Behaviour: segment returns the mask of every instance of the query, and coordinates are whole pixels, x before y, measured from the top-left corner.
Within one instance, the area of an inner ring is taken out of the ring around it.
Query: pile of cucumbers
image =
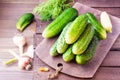
[[[76,9],[72,8],[69,8],[66,10],[51,23],[46,27],[42,34],[43,37],[46,38],[51,38],[59,35],[58,39],[56,41],[52,46],[50,50],[50,55],[53,56],[62,55],[62,57],[65,62],[69,62],[75,59],[78,64],[85,64],[91,60],[93,58],[94,54],[96,51],[99,41],[99,40],[103,40],[106,39],[107,35],[105,30],[101,24],[94,15],[95,14],[89,13],[85,13],[78,16],[78,13]]]

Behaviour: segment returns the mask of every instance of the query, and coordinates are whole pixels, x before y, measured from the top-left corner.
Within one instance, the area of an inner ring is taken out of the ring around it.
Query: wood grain
[[[18,52],[18,48],[13,44],[12,37],[19,31],[17,31],[15,26],[16,26],[17,19],[24,13],[27,12],[32,12],[33,9],[37,3],[38,0],[23,0],[25,1],[21,0],[0,0],[0,80],[17,80],[15,79],[22,80],[32,80],[33,78],[33,71],[24,71],[19,69],[17,63],[10,65],[9,66],[3,65],[3,62],[8,60],[14,57],[9,53],[8,54],[8,49],[11,49],[17,52]],[[33,35],[35,32],[35,25],[36,25],[34,21],[27,29],[26,27],[26,29],[23,33],[24,37],[25,35],[27,39],[27,46],[26,44],[25,48],[26,50],[28,46],[32,44],[33,44]]]
[[[92,1],[86,0],[74,0],[75,2],[79,2],[86,5],[93,7],[120,7],[119,2],[120,4],[120,1],[118,0],[98,0],[100,1],[96,0],[90,0]],[[0,2],[3,3],[25,3],[23,4],[28,3],[26,4],[37,3],[38,5],[38,2],[42,2],[45,0],[28,0],[30,1],[26,0],[22,1],[23,0],[16,0],[18,1],[14,0],[1,0]],[[107,3],[107,4],[106,5],[106,3]]]
[[[32,80],[33,78],[33,73],[31,72],[25,71],[27,72],[17,71],[1,71],[0,74],[0,80],[17,80],[15,79],[20,80]]]
[[[86,0],[75,0],[77,3],[77,1],[83,4],[93,7],[120,7],[120,3],[119,5],[120,1],[120,0],[90,0],[92,1]]]
[[[43,38],[41,34],[34,34],[33,38],[34,36],[33,42],[36,42],[34,44],[34,48],[36,48],[39,43],[43,40]]]
[[[17,32],[15,28],[15,25],[16,21],[23,13],[28,12],[32,12],[32,10],[36,5],[44,0],[8,0],[0,0],[0,36],[0,80],[36,80],[49,80],[45,78],[50,74],[48,73],[39,73],[39,77],[40,76],[39,78],[37,73],[36,75],[36,72],[40,66],[44,66],[48,67],[47,65],[42,62],[41,62],[39,58],[35,56],[35,61],[34,63],[35,67],[34,71],[35,69],[34,77],[32,71],[21,71],[17,68],[17,64],[12,65],[7,67],[3,66],[2,62],[7,60],[13,57],[13,56],[8,53],[7,52],[8,48],[9,49],[17,50],[17,46],[16,48],[13,44],[12,46],[12,41],[9,39],[12,38],[15,32]],[[119,64],[119,51],[115,51],[117,50],[115,49],[120,50],[119,46],[120,40],[120,39],[117,39],[115,44],[114,44],[112,48],[115,48],[113,52],[111,50],[108,54],[102,64],[100,68],[92,80],[119,80]],[[120,17],[119,13],[120,9],[119,0],[99,0],[101,1],[95,0],[90,0],[92,1],[86,0],[76,0],[82,3],[103,11],[105,10],[111,14],[115,16]],[[60,74],[60,76],[56,79],[54,80],[68,80],[66,79],[73,80],[87,80],[85,79],[77,79],[73,77],[67,76],[69,75]],[[37,34],[37,41],[39,42],[35,42],[36,46],[42,40],[41,35],[39,37]],[[31,28],[32,26],[35,27],[35,24],[32,24],[31,27],[28,28],[27,32],[23,32],[25,33],[29,33],[33,28]],[[31,45],[33,41],[30,39],[34,37],[27,37],[29,38],[29,42]],[[38,30],[42,31],[44,29],[40,28],[42,29],[39,28]],[[51,70],[50,73],[55,71],[53,70]],[[28,36],[29,36],[29,34],[25,35]],[[36,32],[39,33],[39,32],[40,31]],[[108,76],[110,77],[105,77]],[[91,79],[86,79],[89,80]],[[40,37],[40,41],[39,39]],[[116,67],[117,65],[117,69]]]
[[[28,0],[30,1],[26,0],[1,0],[0,3],[19,3],[30,4],[42,2],[45,0]]]

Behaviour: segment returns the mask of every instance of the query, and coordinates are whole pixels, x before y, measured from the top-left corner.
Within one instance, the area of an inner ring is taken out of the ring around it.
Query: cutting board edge
[[[50,67],[55,68],[49,65],[45,61],[42,60],[46,64],[51,67]],[[93,76],[87,77],[87,78],[92,78],[94,76],[94,73]],[[78,3],[77,1],[76,4],[81,4],[82,6],[84,4]],[[111,16],[118,19],[120,19],[114,16]],[[64,73],[65,74],[69,75],[70,74]],[[85,78],[85,77],[80,77],[80,78]],[[97,70],[95,71],[95,74]],[[118,35],[117,37],[120,36]],[[107,54],[105,56],[106,57]],[[70,75],[71,77],[72,75]],[[104,59],[102,60],[103,61]],[[100,64],[101,64],[102,62]],[[99,69],[97,68],[97,69]],[[96,9],[95,9],[96,10]],[[99,10],[98,10],[99,11]],[[113,43],[114,44],[114,43]],[[37,49],[37,48],[36,48]],[[99,67],[99,66],[98,66]],[[63,72],[62,72],[63,73]],[[75,77],[75,76],[74,76]]]
[[[86,76],[82,77],[84,76],[78,76],[66,73],[67,72],[60,71],[60,72],[69,76],[75,77],[78,78],[87,78],[85,79],[90,78],[91,78],[95,75],[94,74],[89,76],[84,77]],[[37,48],[36,46],[35,53],[41,61],[53,69],[54,69],[56,68],[52,66],[47,63],[45,62],[47,61],[45,61],[39,57],[39,53],[37,52]],[[96,74],[97,69],[95,72]],[[39,44],[40,44],[40,43],[39,42]]]

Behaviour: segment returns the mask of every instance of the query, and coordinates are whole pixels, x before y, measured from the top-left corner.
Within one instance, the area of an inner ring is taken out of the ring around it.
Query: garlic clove
[[[30,64],[29,64],[24,68],[27,70],[28,70],[32,69],[32,65]]]
[[[21,57],[18,62],[18,67],[21,69],[25,69],[27,65],[31,63],[31,61],[29,57]]]
[[[34,52],[33,45],[30,45],[28,48],[26,53],[24,53],[25,55],[30,57],[31,58],[35,57],[34,56]]]

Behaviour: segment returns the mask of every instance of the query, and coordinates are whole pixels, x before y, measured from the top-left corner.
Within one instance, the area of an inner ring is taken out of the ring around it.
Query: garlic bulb
[[[20,48],[19,49],[20,54],[23,54],[23,47],[26,43],[26,38],[20,34],[18,34],[14,36],[13,39],[13,43]]]
[[[17,55],[14,51],[10,50],[9,51],[14,57],[18,59],[18,67],[21,69],[27,69],[28,70],[32,68],[32,64],[30,63],[32,63],[32,59],[30,57],[26,56],[21,56]]]

